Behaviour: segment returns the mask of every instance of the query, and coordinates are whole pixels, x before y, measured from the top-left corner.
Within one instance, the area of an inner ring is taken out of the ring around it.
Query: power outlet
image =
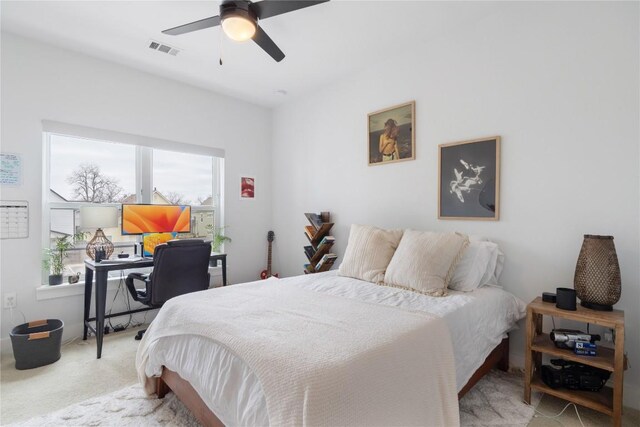
[[[13,293],[7,293],[4,295],[3,306],[5,309],[16,308],[17,306],[17,296],[15,292],[11,292]]]

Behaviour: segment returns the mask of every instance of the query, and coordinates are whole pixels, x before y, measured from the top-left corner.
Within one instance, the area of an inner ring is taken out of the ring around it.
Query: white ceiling
[[[396,52],[421,46],[430,39],[463,27],[467,24],[484,16],[496,7],[495,3],[473,2],[380,1],[333,1],[264,20],[260,24],[285,53],[287,58],[277,64],[253,42],[235,43],[221,36],[221,28],[217,27],[179,36],[162,35],[161,30],[218,14],[219,1],[4,1],[0,2],[2,30],[133,67],[151,73],[229,95],[265,106],[276,106],[291,98],[313,91],[351,72],[371,66]],[[176,57],[148,49],[150,39],[183,49]],[[218,64],[222,44],[224,66]],[[287,91],[288,95],[279,94],[279,90]]]

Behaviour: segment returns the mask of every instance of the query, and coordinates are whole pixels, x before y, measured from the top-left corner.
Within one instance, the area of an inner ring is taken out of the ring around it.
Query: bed
[[[234,287],[281,286],[285,285],[324,295],[416,312],[425,312],[444,320],[451,338],[455,370],[455,385],[458,397],[462,396],[485,374],[492,368],[508,369],[508,333],[525,314],[525,303],[499,287],[485,286],[470,292],[450,291],[447,297],[432,297],[409,291],[379,285],[355,279],[338,276],[334,270],[326,273],[248,283]],[[148,384],[152,382],[154,386],[146,388],[162,397],[171,389],[194,414],[203,425],[270,425],[265,397],[259,380],[246,363],[227,348],[212,340],[200,335],[186,333],[154,338],[152,324],[137,359],[139,375]],[[187,303],[198,297],[198,293],[174,299],[176,304]]]

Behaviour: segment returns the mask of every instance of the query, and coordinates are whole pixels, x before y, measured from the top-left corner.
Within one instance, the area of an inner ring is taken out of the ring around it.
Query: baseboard
[[[75,323],[73,324],[65,323],[62,332],[62,342],[64,343],[73,339],[77,338],[82,339],[82,323]],[[11,346],[11,337],[8,337],[0,339],[0,354],[3,358],[6,357],[13,357],[13,349]]]
[[[62,339],[63,345],[72,340],[81,339],[83,335],[83,322],[71,323],[65,321],[63,331],[63,335]],[[5,337],[0,339],[0,357],[4,358],[9,357],[13,358],[13,351],[10,337]],[[133,314],[134,322],[142,322],[144,318],[146,324],[151,322],[157,313],[155,310],[151,310],[151,311]],[[124,319],[128,317],[128,315],[124,315],[118,317],[112,318],[112,323],[115,325],[122,322],[120,319]],[[146,313],[146,319],[143,317]]]
[[[44,297],[41,296],[36,299],[61,298],[84,294],[84,284],[80,285],[67,285],[55,287],[40,287],[47,289],[43,292],[51,292],[50,289],[58,293],[57,295]],[[83,333],[83,322],[72,324],[65,321],[63,333],[63,343],[75,338],[81,338]],[[13,353],[10,336],[0,338],[0,357],[13,357]],[[221,267],[209,267],[209,272],[211,277],[210,282],[210,287],[218,287],[222,285],[222,271]],[[108,285],[108,292],[114,292],[117,286],[117,280],[113,280]],[[150,311],[147,317],[147,324],[152,319],[156,312]],[[82,307],[77,307],[81,314]],[[109,299],[108,303],[112,302]],[[140,307],[144,307],[142,304]]]
[[[11,344],[10,337],[6,337],[1,339],[0,340],[0,357],[5,358],[3,357],[12,356],[12,349]]]
[[[633,384],[627,383],[624,384],[623,399],[623,406],[635,409],[636,410],[640,410],[640,386]]]
[[[509,360],[510,368],[514,368],[524,370],[525,364],[525,357],[524,353],[516,351],[511,351],[510,353]]]
[[[63,332],[62,343],[64,344],[74,340],[81,340],[83,335],[83,322],[71,323],[65,322]],[[0,339],[0,356],[4,358],[8,357],[13,358],[13,351],[10,337],[7,337]],[[156,309],[151,311],[134,314],[134,322],[142,322],[143,317],[146,313],[146,318],[145,323],[150,323],[154,318],[157,313]],[[118,317],[112,318],[112,323],[115,324],[120,323],[120,319],[128,318],[128,315],[123,315]]]
[[[73,323],[74,324],[66,323],[64,324],[63,335],[62,340],[63,344],[71,340],[77,339],[81,339],[83,334],[83,322]],[[2,357],[9,356],[13,357],[13,352],[10,337],[0,339],[0,353]]]

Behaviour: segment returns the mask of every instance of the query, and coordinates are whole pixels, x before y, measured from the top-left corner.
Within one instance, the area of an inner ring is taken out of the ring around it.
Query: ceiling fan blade
[[[259,19],[264,19],[275,16],[312,6],[326,2],[330,0],[293,0],[289,1],[275,0],[264,0],[262,1],[250,4],[250,8],[255,12]]]
[[[179,35],[208,28],[220,25],[221,21],[219,16],[214,16],[200,20],[190,23],[182,25],[169,29],[162,31],[163,34],[174,35]]]
[[[280,62],[286,56],[260,26],[258,26],[255,34],[252,39],[267,53],[277,62]]]

